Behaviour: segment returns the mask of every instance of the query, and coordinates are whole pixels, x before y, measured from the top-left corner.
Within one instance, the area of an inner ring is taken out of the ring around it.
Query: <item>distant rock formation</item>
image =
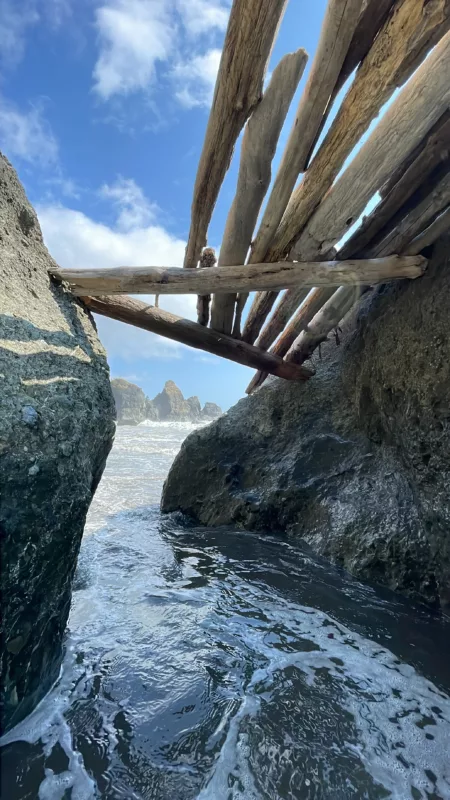
[[[140,387],[121,378],[111,380],[112,389],[116,406],[118,425],[137,425],[146,420],[157,421],[197,421],[215,419],[223,413],[221,409],[216,403],[208,402],[202,408],[198,396],[193,396],[185,399],[181,391],[173,381],[167,381],[162,391],[152,400],[148,398]]]

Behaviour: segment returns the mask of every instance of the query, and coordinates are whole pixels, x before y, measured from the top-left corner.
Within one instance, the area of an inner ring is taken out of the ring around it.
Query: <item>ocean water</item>
[[[63,667],[56,685],[32,715],[3,738],[2,749],[2,799],[7,800],[89,800],[94,797],[115,800],[256,800],[380,798],[450,800],[450,622],[383,590],[366,587],[276,532],[263,536],[226,529],[199,529],[177,514],[161,518],[158,507],[163,481],[183,439],[194,427],[186,424],[155,423],[135,428],[119,428],[107,468],[90,511],[78,565]]]

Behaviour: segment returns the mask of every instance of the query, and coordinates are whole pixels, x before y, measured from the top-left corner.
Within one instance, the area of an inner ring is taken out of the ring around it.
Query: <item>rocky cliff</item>
[[[363,579],[382,584],[450,611],[450,239],[436,243],[428,270],[423,278],[382,287],[366,298],[361,307],[344,325],[340,347],[333,340],[322,347],[322,360],[315,356],[317,375],[304,386],[275,380],[205,429],[196,431],[187,439],[175,461],[164,488],[162,507],[164,511],[181,510],[207,525],[230,524],[263,531],[283,531],[306,541],[314,550]]]
[[[141,388],[123,379],[119,378],[111,381],[112,388],[116,406],[118,424],[125,425],[136,425],[146,420],[177,421],[197,421],[217,418],[222,412],[219,406],[208,401],[202,409],[199,399],[195,396],[185,399],[181,391],[173,381],[167,381],[162,391],[152,400],[146,397]]]
[[[62,655],[63,637],[71,600],[71,587],[87,510],[101,476],[114,435],[114,409],[105,354],[90,316],[82,305],[49,280],[47,270],[53,263],[43,243],[38,221],[9,162],[0,155],[0,515],[2,598],[2,728],[11,726],[31,711],[58,676]]]

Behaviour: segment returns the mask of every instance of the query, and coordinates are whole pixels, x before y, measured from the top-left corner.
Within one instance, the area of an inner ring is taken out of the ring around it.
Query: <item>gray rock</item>
[[[177,421],[188,420],[191,418],[191,406],[189,402],[185,400],[181,391],[172,380],[168,380],[165,384],[163,391],[158,394],[152,401],[158,412],[160,419]]]
[[[317,376],[302,386],[274,379],[253,396],[243,400],[213,424],[190,435],[177,456],[164,488],[161,508],[166,512],[180,509],[206,525],[232,524],[248,529],[285,532],[305,540],[316,551],[365,580],[379,583],[449,611],[450,605],[450,243],[448,239],[436,243],[426,275],[419,280],[382,287],[364,300],[359,311],[344,323],[340,347],[332,340],[322,348],[322,361],[316,353]]]
[[[159,419],[159,415],[158,411],[153,402],[153,401],[146,397],[145,413],[145,417],[147,420],[156,421]]]
[[[201,416],[201,405],[198,396],[192,396],[185,401],[188,403],[190,410],[190,418],[194,421],[199,420]]]
[[[222,409],[216,404],[212,402],[206,402],[202,410],[201,414],[202,418],[207,419],[215,419],[222,415]]]
[[[2,727],[7,728],[29,713],[57,678],[61,664],[63,637],[70,605],[72,582],[87,510],[101,476],[114,434],[114,410],[106,358],[90,314],[61,287],[51,283],[46,270],[54,264],[44,245],[38,221],[9,162],[0,155],[0,508],[2,597]]]
[[[116,409],[118,425],[137,425],[147,419],[147,414],[149,410],[147,399],[142,389],[136,385],[121,378],[111,380],[111,386]]]

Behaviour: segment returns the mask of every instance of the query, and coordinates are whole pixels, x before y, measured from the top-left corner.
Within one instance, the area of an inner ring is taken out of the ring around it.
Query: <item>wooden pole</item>
[[[308,325],[316,314],[324,304],[336,291],[333,286],[330,288],[316,288],[310,291],[307,297],[287,326],[282,335],[271,349],[270,352],[278,355],[282,357],[286,354],[302,331],[306,329]],[[262,385],[268,376],[267,372],[258,371],[252,379],[247,388],[245,393],[250,394],[257,388]]]
[[[297,189],[292,194],[284,215],[267,255],[267,261],[278,261],[288,256],[306,225],[333,183],[344,163],[363,134],[397,87],[407,80],[430,49],[444,36],[450,25],[450,0],[437,0],[431,4],[425,0],[396,0],[388,17],[359,68],[353,81],[321,146]],[[255,296],[242,336],[247,341],[256,341],[259,332],[276,299],[276,293]],[[312,246],[309,258],[317,258],[317,250]],[[430,84],[435,79],[429,73]],[[445,70],[441,78],[446,79]]]
[[[296,52],[286,55],[275,69],[268,87],[260,103],[256,108],[247,123],[242,141],[239,171],[236,192],[226,223],[220,251],[219,265],[237,265],[245,263],[260,209],[271,180],[271,164],[288,110],[307,61],[307,53],[301,49]],[[232,328],[236,295],[232,294],[218,294],[213,297],[211,316],[211,326],[216,330],[230,333]]]
[[[426,138],[421,144],[421,151],[400,177],[398,181],[364,220],[351,239],[351,244],[344,245],[340,252],[342,259],[353,257],[371,243],[387,224],[394,222],[397,214],[410,198],[414,201],[414,193],[422,187],[428,178],[441,161],[448,161],[447,170],[450,171],[450,163],[449,159],[450,149],[450,113],[446,112]]]
[[[415,255],[420,253],[427,247],[431,245],[441,236],[450,230],[450,205],[446,210],[441,213],[429,226],[414,238],[405,250],[405,254]]]
[[[174,267],[124,267],[84,270],[55,269],[50,273],[56,278],[68,283],[73,294],[80,296],[88,294],[94,296],[121,294],[197,294],[201,288],[208,293],[273,288],[281,289],[291,286],[307,286],[376,283],[396,278],[413,277],[422,274],[423,262],[421,257],[398,257],[394,255],[383,259],[377,259],[324,262],[282,262],[278,263],[214,267],[204,270],[186,270]]]
[[[328,191],[347,158],[363,134],[397,87],[406,81],[422,61],[426,54],[448,31],[450,24],[450,0],[437,0],[431,4],[426,0],[397,0],[396,4],[361,65],[319,150],[299,187],[293,194],[268,255],[268,260],[278,261],[289,253],[317,207]],[[421,74],[437,100],[439,96],[446,95],[445,82],[449,85],[446,44],[438,50],[442,54],[442,60],[432,53],[420,70]],[[410,138],[410,146],[415,146],[444,111],[446,106],[444,101],[428,125],[422,126],[420,136]],[[416,93],[413,103],[422,114],[421,95]],[[419,89],[416,74],[407,86]],[[412,129],[412,120],[405,119],[407,129]],[[401,149],[401,139],[396,148],[397,158]],[[435,77],[439,79],[439,86],[434,87]],[[403,157],[407,154],[406,146],[403,150]],[[355,216],[349,213],[347,219]],[[435,75],[437,68],[441,73]],[[383,124],[383,117],[378,128]]]
[[[199,295],[197,299],[197,320],[200,325],[207,326],[209,322],[210,311],[211,295],[207,294],[208,295]],[[212,248],[205,248],[200,256],[199,269],[204,269],[213,267],[217,262],[214,249]]]
[[[266,353],[226,335],[206,328],[194,322],[180,318],[161,309],[153,307],[125,295],[112,297],[93,297],[85,296],[81,298],[91,311],[116,320],[121,321],[160,335],[188,346],[205,351],[250,367],[266,369],[269,373],[288,380],[303,381],[308,379],[315,373],[311,370],[286,363],[280,358]]]
[[[191,223],[184,263],[184,267],[196,268],[202,250],[206,243],[207,230],[223,180],[230,163],[234,146],[244,124],[261,99],[264,76],[278,27],[284,11],[286,0],[234,0],[230,15],[210,114],[195,183],[191,213]]]
[[[304,229],[296,245],[296,251],[303,258],[313,258],[339,241],[358,218],[366,205],[390,174],[404,159],[407,154],[421,141],[434,124],[450,106],[450,31],[439,43],[401,91],[373,132],[342,175],[334,184]]]
[[[252,245],[251,262],[259,262],[264,260],[284,212],[298,177],[305,167],[307,157],[340,72],[361,13],[362,0],[329,0],[322,26],[320,39],[307,83],[299,104],[296,116],[258,232]]]

